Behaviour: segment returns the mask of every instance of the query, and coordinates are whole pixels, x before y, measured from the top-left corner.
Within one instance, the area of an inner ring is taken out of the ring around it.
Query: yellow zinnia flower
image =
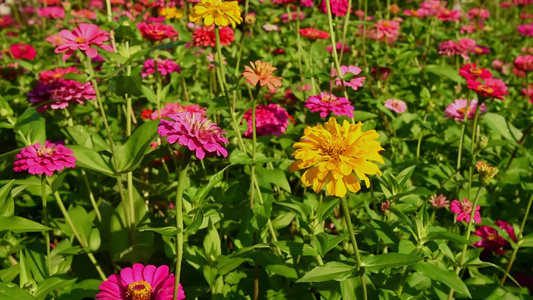
[[[243,21],[241,14],[242,10],[238,5],[237,1],[208,0],[203,0],[193,7],[193,11],[189,17],[190,22],[194,22],[203,19],[206,26],[212,25],[213,23],[218,26],[228,26],[230,23],[234,27]]]
[[[380,135],[374,130],[362,131],[363,123],[352,124],[345,120],[341,126],[332,116],[324,126],[306,127],[304,131],[304,136],[292,147],[296,149],[292,154],[297,160],[289,166],[291,172],[309,168],[301,177],[302,183],[306,186],[312,186],[315,192],[319,192],[325,185],[328,194],[343,198],[348,190],[355,193],[361,189],[360,181],[364,181],[368,188],[371,182],[366,175],[382,174],[377,165],[369,161],[374,161],[385,164],[378,151],[384,150],[376,140]]]
[[[172,18],[178,19],[182,17],[183,16],[183,12],[181,9],[177,9],[176,7],[166,7],[160,10],[160,16],[164,17],[167,19],[174,19]]]

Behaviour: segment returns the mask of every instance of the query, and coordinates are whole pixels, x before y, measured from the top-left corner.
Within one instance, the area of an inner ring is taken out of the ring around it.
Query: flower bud
[[[436,103],[430,100],[426,108],[427,113],[432,113],[434,110],[436,104],[434,104]]]
[[[481,150],[487,147],[489,141],[488,137],[484,136],[482,136],[479,141],[478,144],[478,148]]]
[[[481,161],[477,161],[476,167],[479,173],[479,179],[481,184],[485,187],[489,185],[494,177],[498,172],[498,169],[489,165],[488,164]]]

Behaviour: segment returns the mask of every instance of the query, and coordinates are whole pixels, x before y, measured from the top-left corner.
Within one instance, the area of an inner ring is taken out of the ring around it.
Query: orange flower
[[[273,89],[281,87],[281,77],[277,77],[273,76],[273,72],[277,69],[268,63],[257,60],[254,65],[254,62],[250,62],[251,66],[245,66],[245,70],[242,75],[247,79],[247,82],[255,86],[256,86],[259,81],[260,86],[264,86],[267,85],[269,89]]]

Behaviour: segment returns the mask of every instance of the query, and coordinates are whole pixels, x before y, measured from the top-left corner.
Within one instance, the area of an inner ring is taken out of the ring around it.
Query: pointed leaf
[[[300,278],[297,282],[321,282],[333,280],[341,281],[351,277],[357,268],[353,265],[348,264],[343,262],[332,261],[320,266],[318,266],[313,269]]]
[[[52,229],[48,227],[34,221],[20,217],[16,216],[0,216],[0,231],[11,231],[16,233],[29,232],[35,232],[51,230]]]
[[[410,265],[417,262],[422,259],[417,256],[408,254],[396,253],[386,253],[384,254],[364,257],[361,264],[363,268],[364,267],[372,271],[378,271],[387,268],[391,268],[403,266]]]
[[[431,279],[442,283],[448,286],[449,288],[466,295],[471,298],[471,295],[467,287],[460,277],[453,272],[446,270],[442,269],[436,265],[431,264],[426,262],[418,262],[411,267],[418,272]]]
[[[157,133],[157,128],[160,121],[153,121],[147,122],[140,126],[123,145],[119,146],[116,150],[117,164],[117,171],[120,173],[128,172],[133,170],[140,164],[150,145]]]

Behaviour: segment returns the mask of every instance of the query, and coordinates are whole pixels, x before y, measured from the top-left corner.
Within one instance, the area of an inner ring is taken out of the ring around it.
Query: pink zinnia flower
[[[280,29],[278,25],[274,24],[265,24],[264,26],[263,24],[263,29],[268,32],[273,31],[279,31]]]
[[[190,151],[194,151],[197,159],[204,159],[206,155],[216,154],[218,156],[226,157],[228,153],[221,144],[227,144],[228,140],[221,136],[226,133],[219,128],[216,124],[212,123],[200,113],[180,112],[179,113],[167,115],[171,120],[161,119],[158,129],[158,133],[162,136],[167,136],[167,142],[171,144],[178,143],[183,146],[186,146]]]
[[[61,78],[66,74],[73,73],[79,73],[79,72],[76,67],[70,67],[66,68],[56,68],[53,70],[48,70],[42,71],[39,75],[39,80],[40,82],[49,83],[57,80]]]
[[[52,46],[56,47],[60,45],[64,42],[64,39],[57,34],[53,35],[55,34],[49,36],[44,40],[51,43],[52,45]]]
[[[471,79],[467,80],[467,87],[472,90],[473,90],[480,96],[486,98],[496,98],[502,100],[504,100],[503,96],[507,94],[507,88],[505,84],[500,80],[492,78],[487,78],[484,83]]]
[[[466,16],[469,19],[486,19],[490,17],[490,11],[486,9],[480,8],[473,8],[469,10]]]
[[[38,11],[38,16],[50,19],[64,19],[65,17],[65,13],[63,8],[61,7],[53,6],[49,6],[51,7],[41,8]]]
[[[441,195],[433,195],[429,200],[432,206],[436,208],[446,208],[449,206],[449,202],[443,194],[439,194]]]
[[[476,51],[476,47],[477,45],[476,41],[470,38],[460,38],[458,42],[459,46],[466,52],[468,53],[472,53]]]
[[[296,12],[291,12],[290,16],[288,13],[286,13],[282,14],[280,18],[282,23],[288,23],[289,21],[293,21],[297,20],[298,16],[298,13]],[[299,19],[301,21],[305,19],[305,14],[304,12],[300,12]]]
[[[177,103],[168,103],[161,109],[160,114],[157,109],[149,114],[149,119],[154,120],[164,118],[172,114],[183,112],[198,113],[205,118],[206,112],[206,108],[203,108],[196,104],[194,105],[181,105]]]
[[[90,46],[95,45],[107,51],[113,52],[113,48],[109,45],[102,44],[109,39],[109,33],[103,30],[100,30],[97,25],[82,23],[76,28],[74,28],[73,32],[66,30],[60,31],[58,35],[63,39],[63,43],[55,49],[55,53],[61,53],[66,52],[63,56],[63,60],[67,60],[77,49],[84,51],[86,55],[92,58],[96,57],[98,55],[98,51]]]
[[[85,18],[90,20],[94,20],[97,18],[96,14],[93,10],[85,9],[81,9],[83,10],[73,11],[72,10],[71,15],[78,18]]]
[[[141,22],[137,24],[137,27],[141,33],[144,38],[154,41],[159,41],[168,38],[173,37],[178,35],[178,33],[172,26],[168,25],[164,25],[160,23],[150,24]]]
[[[343,97],[336,97],[335,95],[325,92],[323,92],[318,95],[311,96],[306,102],[304,106],[312,112],[320,112],[320,117],[325,118],[328,114],[330,112],[337,116],[344,116],[353,117],[353,113],[354,107],[350,103],[348,99]]]
[[[175,283],[174,275],[169,272],[169,267],[165,265],[158,267],[151,265],[145,266],[139,263],[135,263],[132,268],[128,267],[121,270],[119,274],[113,274],[99,286],[100,292],[95,296],[97,300],[142,300],[146,299],[165,300],[172,300]],[[180,283],[177,298],[179,300],[186,298]]]
[[[529,55],[523,55],[517,56],[517,57],[514,62],[514,64],[515,68],[519,70],[527,73],[528,72],[532,72],[533,70],[533,56],[528,54]]]
[[[361,86],[362,87],[365,80],[365,77],[355,77],[351,79],[349,80],[351,81],[344,81],[339,78],[336,70],[332,70],[331,75],[332,77],[336,77],[335,80],[335,85],[338,86],[342,86],[344,83],[344,86],[350,87],[354,90],[358,90]],[[351,65],[353,66],[340,66],[341,76],[345,76],[347,72],[348,73],[352,73],[353,75],[357,75],[361,73],[362,69],[356,66]]]
[[[468,101],[464,99],[457,99],[446,108],[445,111],[447,117],[452,118],[457,121],[463,121],[465,112],[467,112],[467,119],[474,119],[475,113],[478,103],[475,99],[470,101],[469,109],[466,108]],[[487,108],[483,102],[480,107],[480,113],[487,113]]]
[[[517,28],[518,32],[522,35],[524,36],[533,37],[533,23],[529,24],[527,24],[519,25]]]
[[[14,44],[10,46],[11,53],[12,53],[14,58],[16,59],[33,60],[36,56],[36,51],[31,45],[25,44]]]
[[[512,246],[510,244],[504,237],[500,236],[497,230],[489,226],[480,226],[473,234],[479,236],[483,239],[472,244],[476,247],[481,247],[485,248],[482,253],[484,255],[488,255],[493,252],[497,255],[504,254],[505,252],[504,248],[509,248]],[[515,242],[517,241],[514,231],[513,227],[505,221],[499,220],[493,225],[497,226],[508,233],[509,237]]]
[[[303,28],[299,30],[299,34],[300,34],[312,40],[321,39],[329,39],[330,36],[328,32],[323,31],[310,27],[306,28]]]
[[[72,80],[64,79],[59,79],[48,83],[40,82],[33,90],[28,93],[29,102],[36,106],[40,105],[36,110],[42,113],[49,108],[54,109],[64,109],[75,103],[84,104],[86,100],[94,100],[96,95],[93,85],[90,82],[82,83]],[[42,105],[40,103],[52,101],[53,102]]]
[[[522,96],[526,97],[524,98],[529,98],[529,103],[532,104],[533,104],[533,84],[529,84],[529,87],[525,88],[522,89]]]
[[[443,42],[439,44],[438,49],[438,53],[441,55],[448,56],[463,55],[464,53],[464,49],[456,42],[452,40],[448,40]]]
[[[47,140],[43,146],[40,142],[22,149],[20,153],[15,156],[14,167],[14,172],[21,172],[26,171],[33,175],[39,175],[44,174],[47,176],[52,176],[55,171],[60,171],[66,168],[74,168],[76,160],[71,150],[58,143],[52,143]]]
[[[173,72],[180,73],[180,68],[173,60],[169,59],[162,59],[158,58],[157,65],[157,69],[159,73],[163,76],[168,75]],[[155,74],[155,64],[154,59],[147,59],[144,63],[141,73],[143,78],[144,78],[151,74]]]
[[[470,216],[472,212],[472,209],[473,203],[468,200],[467,198],[463,198],[463,202],[460,202],[457,200],[452,201],[450,208],[451,212],[452,212],[457,215],[456,218],[456,222],[460,222],[464,220],[468,223],[470,222]],[[481,219],[479,210],[481,206],[477,205],[475,209],[474,218],[474,222],[477,223],[481,223]]]
[[[407,110],[407,106],[405,102],[401,100],[397,99],[387,99],[384,106],[390,110],[391,110],[397,113],[402,113],[406,111]]]
[[[475,63],[469,64],[471,63],[468,63],[461,67],[460,66],[459,75],[461,76],[468,80],[469,79],[473,79],[482,78],[484,79],[492,77],[492,76],[489,70],[482,68],[478,68]]]
[[[438,13],[438,14],[437,18],[442,21],[449,21],[456,22],[460,21],[462,17],[462,13],[460,11],[452,10],[444,8],[441,8]]]
[[[314,5],[314,1],[312,0],[300,0],[300,6],[305,7],[313,7]]]
[[[0,28],[5,28],[10,26],[13,22],[13,21],[9,15],[5,15],[0,17]]]
[[[285,132],[289,124],[288,112],[277,104],[271,104],[265,105],[259,104],[256,109],[256,132],[257,136],[272,135],[278,136]],[[252,120],[252,111],[250,108],[244,115],[248,125],[248,129],[243,136],[247,138],[252,138],[253,133]]]
[[[435,0],[430,0],[421,3],[420,6],[425,12],[426,16],[436,16],[440,10],[446,3],[447,2]]]
[[[388,20],[381,20],[374,24],[374,25],[368,32],[368,37],[371,39],[389,43],[395,42],[399,35],[400,23],[396,21]]]
[[[345,16],[348,11],[348,4],[349,4],[347,0],[330,0],[331,12],[333,16]],[[325,0],[322,0],[322,1],[318,7],[323,13],[327,14],[327,5]]]
[[[336,46],[337,51],[341,51],[339,50],[343,49],[343,52],[346,53],[350,51],[350,46],[348,45],[343,45],[342,42],[338,42],[337,41]],[[327,46],[326,50],[331,53],[333,49],[334,48],[330,45],[331,46]]]

